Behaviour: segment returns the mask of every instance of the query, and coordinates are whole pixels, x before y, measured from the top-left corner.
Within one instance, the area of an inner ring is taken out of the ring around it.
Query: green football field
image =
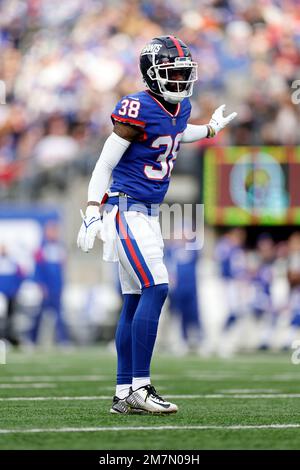
[[[155,355],[152,368],[153,382],[159,393],[178,404],[179,413],[169,416],[130,416],[110,415],[109,410],[114,389],[115,356],[100,348],[62,352],[16,353],[8,352],[7,365],[0,365],[0,449],[148,449],[300,449],[300,365],[291,364],[291,354],[266,354],[242,356],[228,360],[208,359],[192,356],[181,358]]]

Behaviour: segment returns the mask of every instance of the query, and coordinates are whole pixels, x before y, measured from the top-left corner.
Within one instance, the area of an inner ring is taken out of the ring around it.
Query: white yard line
[[[188,370],[188,371],[183,374],[181,374],[181,378],[184,376],[194,380],[208,380],[217,381],[226,379],[243,378],[243,377],[247,378],[247,376],[241,373],[235,372],[215,372],[217,373],[209,372],[200,372]]]
[[[0,380],[3,382],[44,382],[42,381],[51,382],[93,382],[110,381],[114,380],[112,376],[106,375],[32,375],[28,376],[24,375],[12,376],[0,376]],[[176,377],[171,375],[167,376],[161,375],[153,375],[152,378],[158,380],[176,380]],[[181,376],[178,380],[182,380]]]
[[[253,375],[250,380],[259,381],[274,381],[283,382],[295,380],[300,381],[300,375],[299,370],[298,372],[292,373],[277,374],[267,375]]]
[[[186,426],[188,425],[178,426],[132,426],[123,427],[125,426],[115,427],[97,427],[75,428],[47,428],[25,429],[0,429],[0,434],[11,434],[20,433],[24,434],[29,433],[56,433],[89,432],[105,432],[114,431],[112,432],[144,431],[187,430],[247,430],[270,429],[295,429],[300,428],[300,424],[268,424],[264,425],[230,425],[226,426],[216,425],[194,425]]]
[[[104,382],[113,380],[112,376],[108,375],[61,375],[28,375],[2,376],[0,375],[0,381],[3,382]],[[205,373],[200,373],[188,371],[178,376],[174,375],[176,374],[168,375],[153,374],[153,379],[163,381],[163,380],[182,381],[185,377],[194,381],[210,382],[221,381],[228,379],[236,379],[248,381],[248,375],[240,373]],[[251,376],[251,380],[257,382],[265,382],[270,381],[281,382],[294,381],[292,380],[300,381],[300,373],[290,373],[286,374],[260,375]]]
[[[96,375],[61,375],[63,376],[55,375],[51,376],[47,375],[25,376],[0,376],[0,380],[7,382],[11,381],[12,382],[44,382],[42,381],[51,382],[84,382],[88,381],[95,382],[106,381],[112,380],[112,376]]]
[[[0,384],[0,389],[36,389],[51,388],[55,388],[57,385],[54,383],[47,383],[43,382],[45,383],[10,383]]]
[[[249,373],[224,373],[212,375],[207,374],[195,373],[191,373],[190,371],[181,375],[181,380],[186,377],[194,381],[207,382],[211,382],[229,380],[242,380],[246,382],[249,381]],[[281,382],[300,381],[300,373],[294,373],[285,374],[255,375],[251,375],[251,381],[258,382]]]
[[[244,393],[240,394],[238,393],[232,394],[217,393],[213,394],[209,394],[187,395],[167,395],[167,398],[174,399],[199,399],[203,398],[208,399],[219,399],[223,398],[232,399],[232,398],[243,399],[247,398],[252,399],[263,398],[261,399],[278,398],[300,398],[300,393],[289,393],[291,394],[280,393],[270,394],[272,393],[263,394],[265,393],[259,394],[248,394]]]
[[[272,394],[276,394],[280,392],[280,390],[272,389],[221,389],[223,390],[219,390],[215,393],[226,394],[243,394],[260,393],[267,394],[265,393]]]
[[[84,401],[86,400],[90,401],[97,400],[112,400],[112,396],[73,396],[75,397],[69,396],[54,396],[50,397],[46,396],[44,397],[14,397],[0,398],[0,401],[76,401],[80,400]]]
[[[300,398],[300,393],[295,393],[285,394],[283,393],[273,394],[222,394],[186,394],[166,395],[166,398],[171,399],[224,399],[222,398],[231,399],[235,398],[238,399],[259,399],[257,398],[266,399],[291,398]],[[113,396],[46,396],[42,397],[4,397],[0,398],[0,401],[71,401],[75,401],[111,400]]]
[[[78,375],[70,375],[66,374],[60,375],[52,374],[54,375],[24,375],[0,376],[0,380],[8,382],[11,381],[24,382],[28,382],[32,381],[39,382],[45,381],[49,382],[54,381],[64,382],[99,381],[110,381],[114,378],[109,375],[96,374]],[[233,378],[237,378],[239,379],[243,378],[247,379],[248,376],[244,376],[238,373],[234,373],[228,372],[229,373],[195,372],[188,371],[178,376],[171,374],[153,374],[153,380],[181,380],[185,377],[195,380],[206,381],[216,381]]]

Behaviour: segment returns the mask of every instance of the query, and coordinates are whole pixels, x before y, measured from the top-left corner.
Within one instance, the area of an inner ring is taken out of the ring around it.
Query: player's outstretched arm
[[[236,112],[231,113],[230,115],[226,117],[223,115],[225,108],[225,103],[215,110],[208,124],[206,125],[196,125],[188,124],[185,130],[183,135],[182,142],[188,143],[190,142],[194,142],[203,138],[211,138],[217,135],[217,133],[227,125],[233,119],[237,116]]]

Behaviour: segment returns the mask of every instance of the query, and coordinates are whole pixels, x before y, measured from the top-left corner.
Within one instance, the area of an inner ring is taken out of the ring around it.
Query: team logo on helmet
[[[143,48],[143,49],[141,53],[144,54],[149,53],[153,53],[155,54],[159,52],[162,47],[162,44],[152,43],[147,45]]]

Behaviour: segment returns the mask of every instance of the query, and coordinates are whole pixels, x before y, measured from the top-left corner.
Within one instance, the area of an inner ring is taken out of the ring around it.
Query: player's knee
[[[153,320],[158,320],[161,313],[161,310],[166,299],[168,292],[168,284],[164,283],[165,284],[158,284],[143,288],[140,302],[139,304],[133,320],[133,325],[142,319],[149,318]]]
[[[162,298],[164,302],[167,297],[169,288],[169,285],[166,283],[162,284],[160,284],[156,286],[155,286],[158,290],[161,297],[161,300]]]
[[[162,303],[164,302],[168,294],[168,283],[164,283],[160,284],[154,285],[145,289],[146,290],[151,289],[152,293],[154,293],[156,300]]]

